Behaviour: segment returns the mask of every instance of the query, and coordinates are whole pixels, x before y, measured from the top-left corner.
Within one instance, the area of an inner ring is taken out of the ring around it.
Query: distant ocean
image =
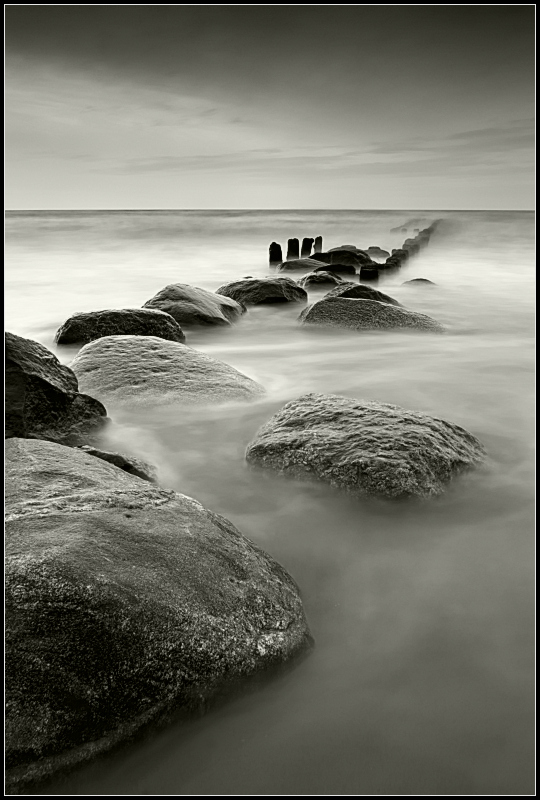
[[[312,654],[294,670],[192,722],[166,728],[48,784],[42,794],[132,795],[323,794],[530,794],[534,792],[534,448],[534,219],[529,212],[359,211],[168,211],[8,212],[6,216],[6,329],[44,344],[69,364],[77,349],[55,347],[54,332],[75,311],[139,306],[170,282],[186,283],[212,290],[239,277],[269,275],[268,246],[273,239],[286,248],[287,238],[322,235],[325,249],[345,244],[399,248],[406,234],[389,232],[415,218],[418,229],[443,219],[427,247],[378,287],[410,308],[432,316],[448,327],[446,335],[398,331],[354,332],[299,328],[297,305],[254,307],[234,327],[187,332],[187,343],[230,364],[264,384],[269,394],[263,402],[235,408],[156,408],[153,412],[110,408],[109,446],[143,457],[157,466],[162,484],[193,497],[225,517],[282,563],[299,584],[316,646]],[[486,465],[455,480],[441,499],[410,504],[352,500],[327,487],[248,470],[242,454],[259,426],[281,405],[307,391],[320,391],[391,403],[458,423],[483,441],[490,455]],[[415,277],[427,278],[437,285],[402,285]]]

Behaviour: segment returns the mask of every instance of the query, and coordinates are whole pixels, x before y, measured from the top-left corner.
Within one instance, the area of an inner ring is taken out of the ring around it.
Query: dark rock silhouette
[[[335,327],[342,327],[355,330],[365,330],[403,328],[408,328],[424,331],[441,333],[445,330],[442,325],[430,317],[401,307],[367,299],[354,299],[339,297],[325,297],[301,312],[299,319],[303,324],[311,324]]]
[[[245,279],[227,284],[218,288],[217,293],[224,296],[229,297],[247,306],[261,304],[289,302],[307,302],[307,293],[292,279],[284,276],[273,277]]]
[[[161,310],[146,308],[135,309],[116,309],[78,313],[71,316],[56,333],[55,340],[56,344],[84,344],[107,335],[128,335],[155,336],[172,341],[185,342],[185,336],[178,322],[169,314]]]
[[[393,298],[375,289],[371,286],[349,282],[346,282],[341,285],[337,286],[326,293],[324,299],[335,297],[358,299],[367,299],[386,303],[397,306],[403,305]]]
[[[84,346],[70,365],[78,378],[80,387],[116,406],[143,404],[154,406],[161,404],[209,404],[253,400],[265,393],[263,387],[231,366],[185,345],[153,337],[123,336],[111,336],[96,340]]]
[[[314,240],[313,238],[304,238],[302,242],[301,251],[301,256],[302,258],[310,256],[312,247]]]
[[[282,250],[281,245],[275,242],[272,242],[269,247],[269,262],[272,264],[280,263],[283,261]]]
[[[264,467],[302,479],[314,478],[357,495],[371,495],[390,498],[430,497],[440,495],[450,480],[464,470],[474,468],[485,459],[485,451],[478,439],[459,426],[449,422],[393,405],[338,396],[311,393],[289,402],[260,429],[246,451],[247,463]]]
[[[127,739],[148,722],[166,719],[170,713],[201,714],[214,699],[267,669],[276,669],[307,653],[312,643],[297,586],[282,566],[238,531],[227,519],[208,510],[192,498],[154,486],[80,450],[48,442],[13,439],[7,442],[5,612],[6,774],[9,793],[23,793],[29,781],[40,779],[94,756]]]
[[[343,283],[343,279],[337,274],[326,271],[314,271],[302,277],[299,281],[299,285],[306,289],[313,287],[321,287],[329,285],[334,285]]]
[[[324,271],[330,272],[338,274],[356,275],[356,268],[352,265],[348,265],[337,263],[330,263],[330,264],[316,268],[313,272]]]
[[[239,319],[241,315],[245,312],[245,308],[230,298],[224,297],[204,289],[184,284],[170,284],[162,289],[152,298],[144,304],[144,308],[156,308],[169,314],[181,325],[215,325],[228,326]]]
[[[372,264],[368,265],[362,265],[359,275],[361,281],[377,282],[379,278],[379,271],[378,264]]]
[[[99,458],[110,464],[115,466],[127,473],[134,476],[153,483],[157,483],[157,471],[153,466],[142,460],[132,456],[128,456],[124,454],[102,450],[86,445],[77,448],[89,455]]]
[[[106,409],[97,399],[80,392],[76,375],[69,367],[62,365],[53,353],[37,342],[6,332],[5,337],[5,438],[16,437],[34,439],[42,439],[74,446],[91,443],[97,438],[108,420]]]
[[[320,266],[324,267],[325,263],[317,258],[307,258],[305,259],[296,259],[282,262],[278,267],[278,272],[297,271],[303,270],[306,271],[313,271]]]
[[[300,254],[299,251],[299,241],[296,237],[288,240],[287,253],[287,257],[286,255],[287,260],[298,259]]]

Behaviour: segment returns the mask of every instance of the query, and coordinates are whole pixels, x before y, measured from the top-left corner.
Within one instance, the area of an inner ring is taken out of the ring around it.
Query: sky
[[[328,5],[196,5],[71,6],[5,5],[5,123],[6,209],[254,208],[269,209],[533,209],[534,79],[535,5],[451,6],[421,5],[332,6]]]

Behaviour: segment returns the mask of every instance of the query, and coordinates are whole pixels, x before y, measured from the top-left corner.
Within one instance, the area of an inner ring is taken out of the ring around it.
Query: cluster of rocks
[[[161,403],[206,404],[255,401],[264,395],[264,388],[249,376],[185,344],[190,327],[235,325],[254,304],[308,303],[307,288],[330,288],[325,297],[301,311],[300,323],[352,329],[410,328],[429,333],[443,330],[435,320],[404,308],[395,298],[349,278],[403,259],[429,241],[432,225],[391,255],[375,246],[363,251],[349,244],[322,252],[322,240],[304,239],[301,253],[289,242],[289,260],[280,261],[277,273],[263,278],[244,277],[211,292],[185,284],[167,285],[139,309],[115,309],[75,314],[57,331],[56,343],[82,345],[68,368],[40,343],[6,333],[6,641],[6,759],[8,788],[14,793],[56,771],[89,758],[132,735],[140,727],[173,711],[191,712],[205,707],[214,697],[264,669],[279,667],[307,653],[313,644],[297,585],[284,569],[231,524],[190,497],[159,487],[156,469],[135,457],[105,450],[101,438],[109,419],[105,409],[142,403],[150,409]],[[439,495],[454,476],[479,464],[486,456],[480,441],[456,424],[394,406],[324,394],[308,394],[288,403],[260,429],[246,451],[246,463],[302,479],[316,479],[356,495],[397,499]],[[283,272],[305,272],[298,283]],[[374,257],[387,259],[375,267]]]

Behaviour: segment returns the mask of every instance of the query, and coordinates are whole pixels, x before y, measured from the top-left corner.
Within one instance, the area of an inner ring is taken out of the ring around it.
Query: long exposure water
[[[397,331],[357,332],[299,327],[297,304],[254,307],[231,329],[187,330],[187,344],[228,363],[265,385],[267,397],[252,404],[201,407],[107,408],[113,420],[104,444],[146,459],[158,467],[161,484],[192,496],[224,516],[281,563],[298,582],[316,645],[311,655],[294,669],[192,721],[171,724],[43,786],[40,793],[81,795],[374,794],[533,794],[533,723],[534,602],[533,385],[534,264],[533,217],[530,213],[393,211],[105,212],[9,212],[6,221],[6,329],[41,342],[68,364],[78,349],[54,346],[54,331],[75,311],[140,306],[167,283],[187,283],[211,290],[245,275],[268,275],[268,242],[322,235],[325,249],[345,244],[399,248],[406,235],[389,231],[415,216],[421,229],[438,217],[443,220],[427,247],[378,287],[412,309],[430,315],[447,326],[446,335]],[[286,402],[310,390],[391,403],[453,421],[477,436],[488,449],[487,464],[455,479],[440,499],[411,503],[353,499],[322,484],[298,481],[247,468],[243,451],[261,424]],[[401,285],[414,277],[428,278],[437,285]]]

